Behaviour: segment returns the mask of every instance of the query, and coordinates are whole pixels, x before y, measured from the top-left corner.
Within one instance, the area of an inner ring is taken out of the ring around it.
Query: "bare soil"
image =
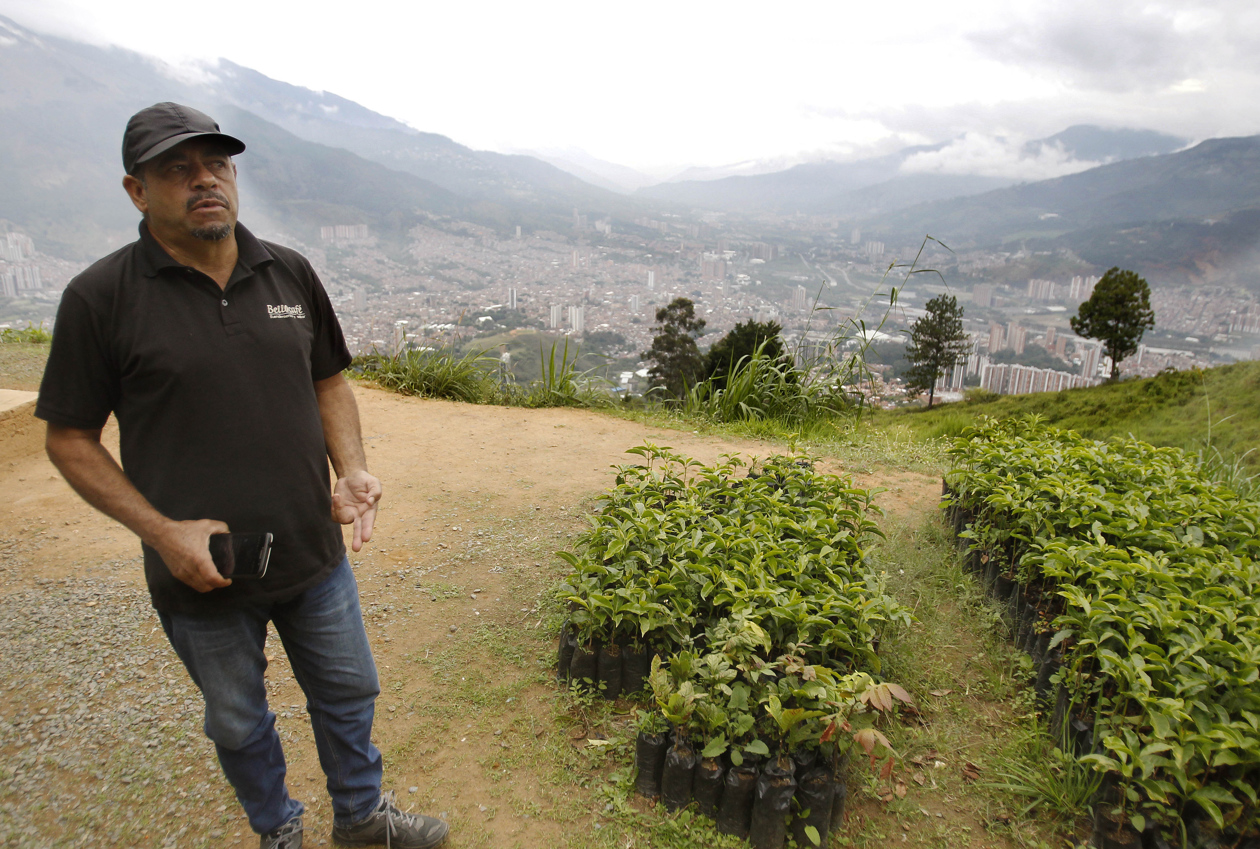
[[[580,410],[498,408],[410,398],[356,386],[370,466],[383,481],[384,495],[374,538],[353,560],[382,684],[375,735],[386,759],[386,781],[404,806],[444,816],[453,823],[451,847],[542,847],[600,845],[605,735],[625,725],[627,706],[578,708],[553,683],[553,589],[563,570],[552,552],[567,546],[598,494],[612,484],[616,466],[635,460],[624,451],[648,440],[710,463],[726,453],[765,457],[778,451],[768,443],[670,431]],[[252,846],[254,841],[200,731],[200,701],[161,634],[144,592],[138,542],[126,530],[86,506],[57,474],[42,452],[42,426],[26,406],[0,418],[0,480],[8,497],[0,518],[0,766],[0,846]],[[276,640],[268,685],[289,760],[291,792],[308,806],[306,846],[325,845],[332,820],[301,695]],[[930,513],[939,496],[938,478],[899,471],[860,476],[859,485],[885,489],[876,502],[900,522]],[[949,815],[973,836],[964,845],[1009,845],[986,837],[979,813],[950,797]],[[855,817],[880,817],[879,802],[854,804]],[[886,830],[901,844],[908,832],[890,819]],[[116,452],[118,435],[111,423],[105,441]],[[923,808],[925,820],[937,820],[935,803]]]

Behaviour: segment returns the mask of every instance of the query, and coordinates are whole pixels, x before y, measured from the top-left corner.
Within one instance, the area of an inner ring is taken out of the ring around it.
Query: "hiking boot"
[[[334,845],[345,847],[384,846],[394,849],[433,849],[445,842],[449,829],[448,824],[440,819],[400,811],[395,805],[392,792],[382,794],[375,811],[363,820],[348,826],[333,826],[332,841]]]
[[[302,819],[300,815],[291,819],[279,828],[273,831],[260,836],[260,849],[301,849],[303,842],[303,828]]]

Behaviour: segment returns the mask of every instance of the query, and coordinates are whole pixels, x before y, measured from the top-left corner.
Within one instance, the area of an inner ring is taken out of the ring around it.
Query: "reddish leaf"
[[[874,763],[873,754],[878,732],[873,729],[862,729],[854,733],[854,739],[868,755],[872,755],[872,767]]]
[[[883,686],[887,688],[888,692],[896,699],[908,705],[913,704],[913,700],[908,692],[904,688],[897,684],[893,683],[885,683]]]
[[[894,763],[894,758],[890,756],[882,768],[880,774],[880,780],[888,780],[892,774]]]
[[[831,742],[835,737],[839,729],[838,723],[834,720],[832,720],[820,737],[820,743],[826,743]]]

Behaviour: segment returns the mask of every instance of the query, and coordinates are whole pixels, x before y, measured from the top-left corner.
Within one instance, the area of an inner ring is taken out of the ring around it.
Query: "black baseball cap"
[[[162,102],[140,111],[129,119],[124,136],[122,150],[123,162],[126,173],[132,174],[137,166],[163,153],[182,142],[193,138],[211,136],[221,141],[230,155],[241,154],[246,148],[245,144],[234,137],[221,132],[218,124],[207,115],[193,108],[171,102]]]

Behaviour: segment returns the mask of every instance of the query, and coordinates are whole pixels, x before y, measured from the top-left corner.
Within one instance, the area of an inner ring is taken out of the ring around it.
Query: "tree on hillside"
[[[791,358],[785,351],[780,336],[781,326],[775,322],[759,322],[751,320],[738,324],[712,346],[706,354],[703,377],[713,383],[715,389],[725,388],[728,376],[743,359],[752,357],[760,345],[762,355],[771,360],[792,366]]]
[[[915,321],[911,331],[911,340],[906,349],[906,354],[912,365],[905,375],[908,387],[913,393],[928,392],[928,408],[933,404],[936,382],[967,355],[969,342],[962,325],[963,309],[958,305],[955,296],[940,295],[928,302],[925,315]]]
[[[649,373],[653,388],[661,387],[667,395],[676,399],[682,398],[689,387],[698,381],[703,373],[704,361],[694,340],[702,334],[706,321],[696,317],[693,303],[689,298],[680,297],[656,311],[657,330],[650,349],[642,354],[643,358],[654,363]]]
[[[1095,286],[1092,296],[1078,307],[1078,314],[1070,319],[1071,329],[1079,335],[1102,341],[1105,354],[1111,358],[1112,364],[1109,381],[1119,377],[1119,362],[1135,353],[1145,331],[1154,328],[1154,312],[1150,305],[1150,290],[1146,281],[1134,272],[1113,267],[1105,273]]]

